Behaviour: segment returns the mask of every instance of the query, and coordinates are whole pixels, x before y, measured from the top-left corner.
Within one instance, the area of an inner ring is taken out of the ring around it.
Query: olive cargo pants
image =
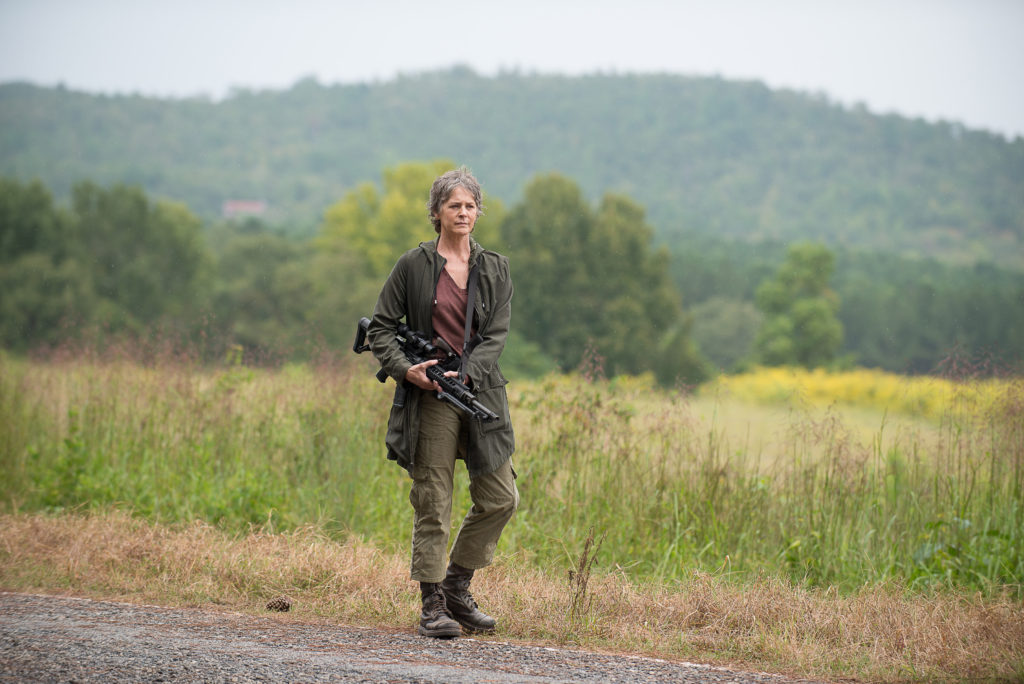
[[[450,404],[436,398],[435,394],[424,392],[420,402],[420,425],[410,498],[414,511],[411,575],[413,581],[440,583],[444,578],[447,565],[446,553],[451,526],[454,468],[458,456],[465,457],[466,435],[470,418]],[[472,478],[469,486],[472,503],[451,550],[451,561],[467,569],[478,569],[491,564],[501,532],[518,507],[519,497],[511,464],[509,459],[494,472]]]

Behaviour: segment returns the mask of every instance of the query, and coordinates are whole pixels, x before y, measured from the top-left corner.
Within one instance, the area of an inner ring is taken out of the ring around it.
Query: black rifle
[[[399,324],[396,331],[396,338],[402,351],[410,362],[415,365],[431,359],[439,359],[438,363],[427,368],[425,374],[439,386],[437,397],[452,404],[472,417],[484,422],[497,420],[498,416],[478,401],[468,387],[457,377],[444,376],[445,370],[459,370],[460,358],[454,353],[441,350],[430,342],[425,336],[403,324]],[[366,333],[370,320],[364,317],[359,320],[353,350],[357,354],[367,351],[371,348],[365,342]],[[394,405],[400,407],[404,405],[404,398],[408,383],[403,382],[396,393]],[[382,383],[386,382],[388,375],[382,367],[375,376]]]

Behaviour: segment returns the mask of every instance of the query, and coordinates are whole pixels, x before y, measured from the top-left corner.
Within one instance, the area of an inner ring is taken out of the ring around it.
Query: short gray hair
[[[450,170],[435,179],[431,187],[429,199],[427,203],[428,213],[436,232],[440,234],[440,219],[436,216],[440,213],[441,205],[448,200],[455,188],[462,187],[472,195],[477,206],[478,217],[485,213],[482,201],[482,192],[480,184],[467,167],[461,165],[459,168]]]

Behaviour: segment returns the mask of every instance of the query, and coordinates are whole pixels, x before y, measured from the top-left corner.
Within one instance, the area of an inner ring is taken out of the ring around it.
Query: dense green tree
[[[0,177],[0,263],[8,263],[27,253],[40,252],[50,254],[61,248],[60,243],[66,239],[67,226],[65,219],[57,209],[50,191],[38,180],[26,184],[14,179]]]
[[[751,354],[754,342],[763,320],[763,315],[752,302],[739,299],[715,296],[691,307],[691,313],[693,320],[693,339],[702,353],[716,366],[725,371],[736,370]]]
[[[109,324],[137,327],[194,313],[209,274],[209,254],[204,243],[200,220],[180,204],[163,201],[153,201],[138,187],[119,185],[102,188],[90,182],[83,182],[74,187],[72,205],[74,232],[79,242],[77,253],[90,271],[94,290],[103,303]]]
[[[84,323],[88,323],[93,317],[98,301],[92,289],[89,274],[79,263],[71,259],[55,261],[53,255],[34,250],[0,266],[0,346],[20,351],[39,344],[55,344],[74,334],[75,330]]]
[[[645,222],[643,209],[624,196],[606,194],[596,211],[588,206],[575,182],[556,174],[539,176],[526,187],[523,202],[512,209],[500,227],[513,261],[516,295],[513,301],[515,326],[528,339],[534,342],[565,369],[576,367],[590,348],[604,360],[606,372],[613,374],[654,371],[662,382],[702,380],[706,370],[689,337],[689,323],[667,275],[668,252],[651,250],[652,231]]]
[[[0,345],[14,349],[24,349],[34,344],[58,342],[71,328],[92,316],[96,301],[89,272],[73,255],[75,242],[71,221],[55,204],[51,193],[39,182],[23,183],[10,179],[0,179]]]
[[[0,336],[7,347],[22,348],[71,336],[84,325],[100,323],[115,331],[127,326],[136,329],[158,323],[181,320],[197,311],[208,272],[208,259],[199,220],[181,205],[150,200],[139,187],[115,186],[107,190],[87,181],[76,186],[71,207],[66,211],[56,208],[48,191],[38,183],[24,184],[5,180],[0,185],[0,243],[4,248],[0,262],[0,311],[3,315]]]
[[[384,279],[377,279],[367,276],[365,263],[352,253],[343,250],[329,251],[317,249],[309,265],[312,294],[306,316],[310,327],[330,348],[342,350],[351,347],[359,317],[370,316]]]
[[[765,281],[757,290],[756,302],[766,317],[755,341],[758,360],[769,365],[799,365],[811,368],[827,364],[833,360],[842,343],[842,326],[836,314],[839,308],[838,296],[827,286],[833,270],[834,255],[822,245],[802,243],[790,247],[785,261],[774,277]]]
[[[216,328],[227,344],[241,345],[248,353],[296,356],[309,352],[313,341],[307,319],[312,300],[312,279],[309,270],[311,251],[308,243],[273,232],[257,220],[250,220],[236,226],[220,226],[217,232],[216,249],[216,278],[212,298],[212,310]]]

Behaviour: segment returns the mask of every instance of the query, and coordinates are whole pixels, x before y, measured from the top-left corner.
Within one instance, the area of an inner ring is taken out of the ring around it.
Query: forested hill
[[[965,262],[989,261],[1024,270],[1024,138],[1012,140],[949,122],[931,123],[840,106],[821,96],[772,90],[759,83],[664,75],[596,75],[574,78],[508,73],[488,78],[457,68],[369,84],[324,86],[307,79],[284,91],[239,91],[221,101],[97,95],[21,84],[0,85],[0,175],[42,180],[61,197],[79,180],[136,183],[154,194],[180,200],[202,216],[217,217],[226,199],[265,200],[269,220],[311,233],[325,209],[357,183],[378,179],[383,168],[405,160],[447,158],[474,168],[491,195],[509,204],[520,199],[523,187],[537,173],[555,170],[575,180],[592,199],[609,190],[625,193],[643,205],[660,238],[668,240],[687,232],[755,240],[819,239],[831,244],[933,256]]]

